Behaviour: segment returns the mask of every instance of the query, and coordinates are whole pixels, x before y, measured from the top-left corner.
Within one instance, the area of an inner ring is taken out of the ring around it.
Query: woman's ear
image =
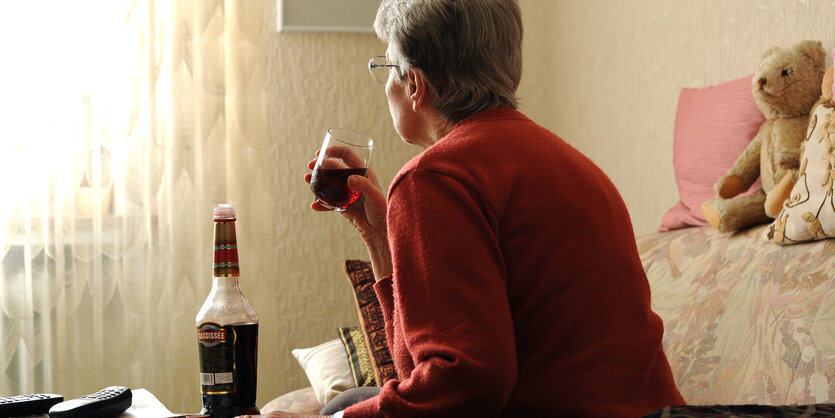
[[[410,69],[408,72],[409,88],[409,97],[412,102],[413,111],[418,112],[430,103],[431,93],[428,87],[428,84],[422,72],[415,69]]]

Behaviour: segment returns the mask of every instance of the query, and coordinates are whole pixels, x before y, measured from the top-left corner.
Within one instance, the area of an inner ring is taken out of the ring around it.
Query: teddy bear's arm
[[[795,169],[799,167],[801,143],[806,139],[806,135],[808,122],[808,117],[799,117],[790,119],[778,121],[774,130],[775,140],[774,160],[776,176],[775,180],[781,178],[784,173],[791,169]]]
[[[762,138],[762,130],[748,145],[739,156],[729,171],[716,182],[715,187],[718,196],[726,199],[731,198],[747,190],[756,180],[760,174],[760,157]]]

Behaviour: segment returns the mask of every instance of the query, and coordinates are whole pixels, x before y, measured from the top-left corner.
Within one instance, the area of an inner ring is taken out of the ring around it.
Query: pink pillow
[[[685,88],[681,91],[677,110],[674,137],[673,162],[680,201],[663,216],[659,232],[693,226],[708,225],[701,212],[701,204],[715,196],[714,183],[727,172],[750,141],[754,138],[765,119],[753,98],[751,84],[753,75],[705,88]],[[758,180],[745,194],[753,193],[761,187]]]

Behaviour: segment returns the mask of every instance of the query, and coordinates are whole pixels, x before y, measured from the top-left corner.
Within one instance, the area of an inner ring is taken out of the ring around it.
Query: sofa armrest
[[[308,414],[315,414],[324,406],[317,401],[315,393],[312,387],[305,387],[282,395],[270,401],[260,410],[262,414],[278,411]]]

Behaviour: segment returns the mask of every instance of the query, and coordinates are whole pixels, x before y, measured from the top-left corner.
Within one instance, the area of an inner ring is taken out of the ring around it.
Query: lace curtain
[[[5,56],[0,75],[0,169],[5,191],[0,213],[0,395],[34,392],[56,392],[75,397],[113,384],[148,388],[173,411],[194,412],[200,407],[194,317],[210,286],[211,207],[229,199],[228,186],[234,176],[228,163],[243,140],[266,135],[262,41],[264,34],[263,0],[88,0],[4,2],[0,8],[0,32]]]

